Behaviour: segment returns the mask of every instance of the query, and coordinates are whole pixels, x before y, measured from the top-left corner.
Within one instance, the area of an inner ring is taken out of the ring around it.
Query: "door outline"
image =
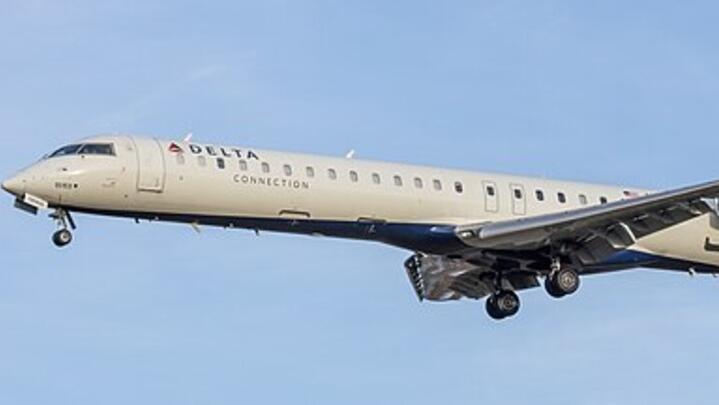
[[[166,165],[165,156],[163,152],[162,146],[156,138],[148,139],[133,138],[133,142],[135,146],[137,163],[137,191],[160,193],[164,191],[166,180]]]
[[[510,188],[512,203],[512,210],[515,215],[526,215],[526,194],[523,185],[519,184],[510,184]],[[517,198],[516,193],[518,190],[521,194],[521,198]]]
[[[484,195],[485,211],[494,213],[498,212],[499,206],[499,190],[497,187],[495,182],[489,181],[482,181],[482,191]],[[490,196],[487,192],[488,187],[492,187],[494,190],[494,195]]]

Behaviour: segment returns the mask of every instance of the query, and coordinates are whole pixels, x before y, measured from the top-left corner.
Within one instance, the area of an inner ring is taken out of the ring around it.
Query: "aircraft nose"
[[[14,195],[18,196],[22,194],[25,183],[23,180],[16,176],[5,180],[2,184],[2,189]]]

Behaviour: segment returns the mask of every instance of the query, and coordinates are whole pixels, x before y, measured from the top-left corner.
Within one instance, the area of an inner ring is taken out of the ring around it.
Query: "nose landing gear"
[[[52,235],[52,242],[59,248],[65,247],[71,243],[73,239],[72,233],[68,228],[75,230],[76,228],[75,222],[69,212],[63,209],[59,208],[54,213],[49,216],[56,221],[60,229]]]

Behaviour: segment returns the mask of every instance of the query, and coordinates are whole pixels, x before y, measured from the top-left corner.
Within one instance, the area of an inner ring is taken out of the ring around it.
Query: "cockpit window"
[[[48,156],[48,158],[52,158],[64,156],[76,155],[80,154],[85,155],[97,155],[114,156],[115,154],[113,144],[105,144],[93,143],[91,144],[75,144],[62,147]]]
[[[65,146],[59,149],[48,156],[50,158],[77,154],[80,149],[82,145],[77,144],[75,145],[71,145]]]
[[[91,155],[107,155],[111,156],[114,155],[114,150],[112,144],[84,144],[80,150],[78,154]]]

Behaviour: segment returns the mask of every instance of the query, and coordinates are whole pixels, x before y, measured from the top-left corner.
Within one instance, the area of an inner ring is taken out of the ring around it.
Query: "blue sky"
[[[0,176],[7,176],[68,140],[102,132],[130,132],[180,138],[191,130],[200,141],[338,155],[355,148],[359,157],[660,188],[667,188],[719,178],[716,155],[719,109],[719,7],[715,2],[449,1],[269,1],[254,2],[5,0],[0,15],[0,116],[3,143]],[[673,403],[713,404],[719,391],[714,375],[719,358],[719,280],[662,272],[638,271],[586,279],[579,294],[556,303],[540,290],[523,293],[523,312],[509,323],[490,322],[481,302],[418,304],[401,267],[407,252],[374,244],[207,229],[199,236],[188,227],[81,216],[74,246],[60,252],[49,244],[53,223],[12,209],[9,195],[0,214],[2,261],[0,283],[0,404],[197,404],[540,403],[573,404]]]

